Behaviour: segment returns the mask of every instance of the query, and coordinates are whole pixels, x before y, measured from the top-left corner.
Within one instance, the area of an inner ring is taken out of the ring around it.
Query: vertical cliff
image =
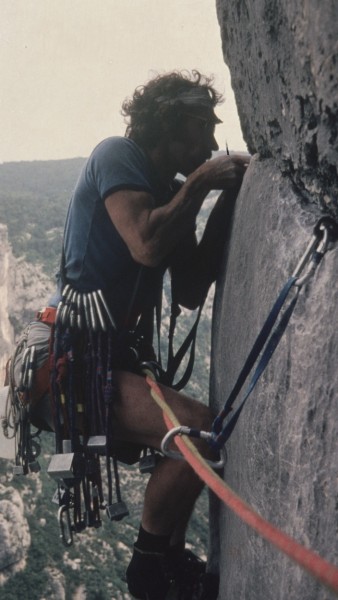
[[[338,99],[337,61],[338,55],[338,4],[330,0],[291,2],[218,0],[218,12],[225,60],[230,69],[244,135],[253,158],[236,206],[230,243],[224,261],[224,270],[217,287],[213,329],[211,397],[216,410],[222,406],[280,289],[295,267],[309,240],[314,223],[325,212],[338,215],[338,141],[337,137]],[[338,345],[338,244],[332,244],[315,275],[303,290],[287,332],[264,375],[248,402],[227,447],[226,481],[264,517],[331,562],[338,561],[337,517],[338,411],[337,349]],[[219,532],[220,543],[221,583],[220,598],[230,600],[276,600],[295,599],[318,600],[333,598],[327,590],[243,524],[226,507],[214,508],[211,522],[215,549]]]

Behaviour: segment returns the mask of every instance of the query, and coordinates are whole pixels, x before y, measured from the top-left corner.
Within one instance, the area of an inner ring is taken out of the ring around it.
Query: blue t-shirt
[[[127,246],[117,231],[110,218],[105,206],[105,200],[111,193],[122,189],[146,191],[154,197],[156,206],[162,205],[170,201],[175,192],[175,186],[163,185],[158,178],[153,165],[142,149],[130,139],[119,137],[112,137],[103,141],[96,147],[86,163],[77,182],[69,208],[65,226],[64,241],[65,274],[67,281],[79,291],[86,292],[98,289],[103,290],[108,301],[113,315],[119,326],[123,327],[128,313],[137,314],[156,303],[166,265],[164,264],[156,268],[142,267],[133,260]],[[139,278],[135,299],[136,283]]]

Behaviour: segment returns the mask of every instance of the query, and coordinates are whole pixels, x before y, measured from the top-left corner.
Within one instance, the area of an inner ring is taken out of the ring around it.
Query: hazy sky
[[[174,69],[198,69],[204,73],[216,75],[216,87],[225,94],[225,102],[216,111],[225,124],[217,126],[217,142],[224,148],[226,138],[231,149],[246,150],[243,142],[228,70],[223,61],[219,28],[216,17],[215,0],[0,0],[1,15],[0,32],[0,132],[0,162],[41,159],[43,160],[87,156],[98,141],[107,136],[124,134],[125,124],[120,113],[121,104],[125,97],[131,95],[135,87],[147,81],[154,72],[163,72]]]

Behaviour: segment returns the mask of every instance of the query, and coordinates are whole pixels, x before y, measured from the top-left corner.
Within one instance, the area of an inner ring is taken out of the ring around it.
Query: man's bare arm
[[[156,208],[152,195],[147,193],[128,190],[123,190],[115,192],[106,198],[105,204],[108,212],[116,228],[128,247],[134,260],[147,266],[156,266],[174,250],[180,242],[194,230],[196,217],[207,194],[213,189],[233,189],[239,187],[248,161],[240,156],[227,157],[222,156],[205,163],[189,176],[181,188],[168,204]]]

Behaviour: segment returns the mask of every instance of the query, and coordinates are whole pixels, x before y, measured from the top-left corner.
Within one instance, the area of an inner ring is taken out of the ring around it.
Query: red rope
[[[176,445],[197,474],[208,486],[239,518],[250,526],[262,537],[269,541],[290,558],[338,595],[338,568],[331,564],[311,550],[307,549],[292,538],[264,519],[226,485],[224,481],[213,471],[186,436],[177,436],[175,440]],[[147,381],[151,388],[153,397],[163,410],[163,418],[169,430],[177,426],[178,421],[165,401],[162,393],[158,385],[148,377]]]

